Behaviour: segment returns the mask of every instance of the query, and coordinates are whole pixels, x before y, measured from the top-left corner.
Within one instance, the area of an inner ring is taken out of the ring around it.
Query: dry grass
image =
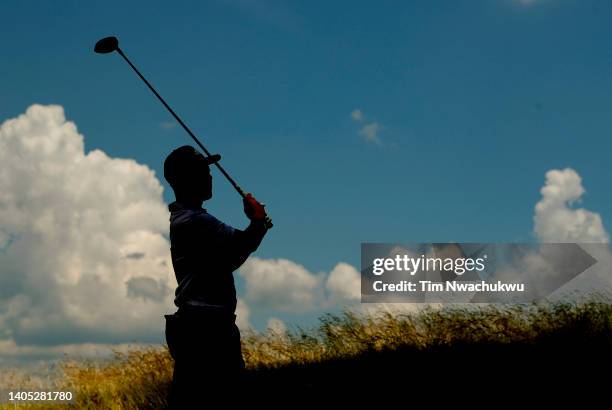
[[[321,318],[319,329],[306,331],[300,330],[281,336],[269,333],[245,335],[243,339],[245,359],[248,367],[255,369],[263,367],[276,367],[291,364],[306,364],[334,359],[358,356],[365,352],[389,350],[408,347],[423,350],[445,346],[490,343],[500,344],[523,343],[539,343],[545,338],[559,336],[560,331],[585,340],[607,336],[612,343],[612,305],[601,303],[563,304],[548,305],[540,304],[507,306],[491,305],[470,305],[462,307],[428,308],[413,314],[394,314],[386,313],[375,316],[365,316],[346,311],[342,316],[327,315]]]
[[[479,306],[447,307],[440,309],[426,309],[413,314],[366,316],[348,312],[339,316],[327,315],[321,318],[319,328],[309,330],[299,329],[282,334],[269,333],[255,333],[243,334],[243,350],[247,367],[255,378],[263,371],[288,367],[301,368],[339,360],[359,361],[361,356],[373,352],[391,351],[408,348],[417,352],[427,352],[442,348],[471,345],[520,345],[535,346],[544,343],[596,343],[612,347],[612,305],[603,303],[579,304],[542,304],[507,306]],[[62,387],[76,392],[76,401],[72,407],[81,408],[129,409],[150,409],[164,407],[172,373],[172,361],[166,348],[134,351],[117,355],[114,361],[104,364],[67,362],[64,367],[65,373]]]

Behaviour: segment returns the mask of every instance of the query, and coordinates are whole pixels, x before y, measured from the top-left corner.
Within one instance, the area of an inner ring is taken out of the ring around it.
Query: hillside
[[[430,308],[410,314],[368,316],[347,312],[340,316],[323,316],[317,329],[296,329],[285,334],[253,333],[243,335],[244,354],[248,369],[245,386],[238,392],[249,403],[278,404],[282,397],[315,403],[353,402],[365,399],[401,403],[416,399],[415,395],[441,396],[458,393],[484,397],[506,391],[514,391],[523,394],[543,391],[543,383],[556,386],[551,392],[563,392],[565,386],[575,393],[582,387],[594,388],[597,382],[596,369],[608,371],[612,349],[612,305],[594,302],[583,304],[547,304],[511,306],[473,306]],[[170,382],[172,361],[166,349],[148,349],[117,355],[114,361],[103,365],[66,362],[63,385],[76,393],[78,408],[146,409],[163,407]]]

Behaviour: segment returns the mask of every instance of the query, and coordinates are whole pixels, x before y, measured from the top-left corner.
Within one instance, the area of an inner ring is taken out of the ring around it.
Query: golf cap
[[[204,165],[208,166],[218,162],[222,157],[216,153],[210,156],[205,156],[191,146],[185,145],[173,150],[167,157],[164,162],[164,177],[170,185],[174,185],[182,179],[192,177],[200,172],[198,168]]]

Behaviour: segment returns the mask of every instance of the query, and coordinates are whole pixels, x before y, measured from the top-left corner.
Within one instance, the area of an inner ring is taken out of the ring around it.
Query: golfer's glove
[[[243,200],[244,207],[244,211],[247,217],[252,220],[257,221],[261,221],[266,220],[267,216],[264,205],[257,201],[249,192]]]

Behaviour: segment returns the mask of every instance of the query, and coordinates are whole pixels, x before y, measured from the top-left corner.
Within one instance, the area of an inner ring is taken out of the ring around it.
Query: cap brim
[[[208,165],[214,164],[220,161],[221,157],[219,154],[215,154],[205,157],[205,159]]]

